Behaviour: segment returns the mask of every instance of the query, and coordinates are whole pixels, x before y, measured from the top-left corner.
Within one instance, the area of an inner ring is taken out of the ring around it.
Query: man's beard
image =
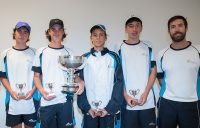
[[[186,33],[178,32],[172,35],[170,33],[171,39],[175,42],[180,42],[185,39]],[[177,34],[178,34],[178,35],[177,36]]]

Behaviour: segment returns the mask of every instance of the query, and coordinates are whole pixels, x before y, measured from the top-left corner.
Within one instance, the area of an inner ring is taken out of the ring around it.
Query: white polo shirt
[[[25,94],[32,89],[33,85],[33,71],[31,70],[33,61],[35,54],[35,49],[28,47],[25,49],[20,50],[13,47],[6,50],[1,54],[1,64],[0,68],[1,74],[0,78],[1,77],[7,78],[13,91],[14,91],[17,93],[21,92],[20,91],[18,84],[23,84],[24,86],[22,90]],[[32,98],[29,100],[18,100],[20,101],[13,100],[8,91],[6,93],[6,104],[9,103],[8,109],[8,113],[13,115],[26,114],[31,114],[35,112],[35,106],[34,108],[33,98]]]
[[[190,45],[187,47],[183,49],[173,49],[171,46],[159,52],[157,62],[157,66],[158,78],[162,78],[163,79],[162,86],[160,92],[160,96],[170,100],[182,102],[191,102],[196,101],[198,100],[197,89],[197,80],[200,63],[199,54],[199,48],[194,47],[190,42]]]
[[[62,87],[67,81],[68,76],[67,72],[62,70],[59,65],[58,60],[59,56],[64,55],[71,55],[71,51],[63,46],[62,48],[52,48],[48,46],[44,47],[43,47],[37,50],[36,57],[35,57],[32,70],[35,72],[40,73],[42,73],[42,81],[43,89],[48,92],[50,92],[51,91],[49,87],[48,86],[49,83],[53,84],[53,88],[52,90],[55,94],[56,96],[57,97],[49,101],[45,100],[44,99],[42,96],[41,100],[41,106],[47,106],[66,102],[66,94],[64,94],[60,91],[62,91]]]
[[[151,66],[152,62],[155,62],[154,59],[151,48],[148,44],[150,44],[148,42],[144,41],[140,41],[139,43],[135,44],[128,44],[124,41],[121,45],[120,52],[120,57],[122,62],[122,66],[125,84],[125,88],[127,92],[128,95],[133,97],[133,95],[131,95],[130,90],[135,91],[137,95],[136,94],[134,98],[139,99],[145,90],[149,77]],[[151,90],[148,95],[146,103],[142,106],[137,106],[131,107],[127,105],[127,107],[125,107],[129,110],[140,110],[153,108],[155,107],[153,91]]]

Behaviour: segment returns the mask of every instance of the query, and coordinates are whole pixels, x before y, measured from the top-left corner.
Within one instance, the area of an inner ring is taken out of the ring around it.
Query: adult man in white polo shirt
[[[158,71],[158,76],[159,82],[161,86],[160,94],[160,98],[158,104],[159,117],[158,124],[159,128],[175,128],[179,125],[179,128],[199,128],[198,102],[197,85],[197,79],[199,67],[200,65],[199,50],[196,46],[195,48],[190,41],[186,41],[186,33],[188,29],[188,24],[186,19],[182,16],[177,15],[172,17],[168,20],[168,31],[171,37],[172,41],[171,46],[159,52],[157,63]]]

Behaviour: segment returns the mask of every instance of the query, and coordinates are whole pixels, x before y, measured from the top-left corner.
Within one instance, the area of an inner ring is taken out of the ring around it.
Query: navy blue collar
[[[101,56],[102,56],[109,52],[110,51],[106,48],[105,48],[101,51],[100,52],[101,52]],[[99,52],[93,49],[95,48],[92,48],[90,51],[93,56],[97,56],[95,54],[95,52]]]
[[[24,51],[28,49],[29,47],[28,45],[26,48],[22,49],[18,49],[13,46],[12,48],[18,51]]]
[[[139,39],[139,42],[138,42],[134,44],[127,43],[127,40],[123,40],[124,43],[128,45],[136,45],[140,43],[140,41]]]

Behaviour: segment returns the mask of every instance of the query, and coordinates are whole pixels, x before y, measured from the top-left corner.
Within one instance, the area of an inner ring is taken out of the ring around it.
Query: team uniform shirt
[[[110,51],[106,48],[105,47],[103,51],[95,51],[93,48],[88,54],[87,52],[84,56],[86,57],[85,65],[83,71],[83,77],[85,84],[85,89],[84,93],[80,96],[78,98],[78,105],[81,109],[87,113],[90,108],[96,109],[95,104],[95,103],[99,104],[97,108],[103,109],[105,108],[108,112],[110,114],[115,114],[120,108],[120,106],[123,100],[123,85],[122,78],[123,78],[119,59],[118,55],[115,53]]]
[[[3,52],[1,56],[0,77],[8,79],[10,85],[13,91],[14,91],[17,93],[22,92],[25,94],[31,90],[33,86],[33,74],[35,74],[31,70],[32,65],[35,54],[35,49],[28,47],[25,49],[16,49],[13,47],[3,51]],[[13,99],[10,95],[8,91],[6,93],[6,105],[8,105],[8,113],[12,115],[29,114],[31,114],[35,112],[35,107],[33,102],[33,98],[32,98],[29,100],[20,100],[18,101]],[[21,91],[20,90],[19,85],[23,83],[23,87]]]
[[[136,44],[127,44],[124,40],[120,47],[120,51],[119,52],[121,60],[123,72],[124,77],[125,87],[127,94],[135,99],[137,99],[139,100],[141,96],[144,92],[147,85],[147,84],[151,70],[151,68],[155,66],[156,64],[154,59],[153,56],[151,47],[148,45],[146,45],[150,43],[145,41],[140,41]],[[127,105],[126,108],[129,110],[141,110],[153,108],[155,107],[155,103],[154,96],[152,89],[151,89],[147,98],[147,99],[146,103],[142,106],[137,106],[131,107]]]
[[[45,100],[44,99],[42,96],[41,101],[41,106],[47,106],[56,104],[61,103],[65,103],[66,101],[66,94],[64,94],[60,91],[62,91],[62,86],[66,84],[67,82],[68,75],[66,71],[63,70],[58,62],[59,56],[67,55],[65,56],[72,55],[71,52],[71,51],[63,46],[62,48],[52,48],[49,46],[45,46],[47,47],[43,47],[37,50],[36,57],[35,57],[32,69],[33,71],[41,74],[42,76],[42,85],[44,90],[50,93],[50,92],[54,92],[56,96],[57,97],[49,101]],[[52,90],[51,90],[48,85],[50,84],[53,86]]]
[[[162,79],[162,84],[160,92],[160,96],[169,100],[181,102],[193,102],[198,100],[197,88],[197,80],[200,63],[199,52],[199,48],[194,47],[190,41],[190,45],[188,47],[181,49],[173,49],[171,46],[159,52],[157,62],[158,63],[157,70],[158,72],[157,77]]]

